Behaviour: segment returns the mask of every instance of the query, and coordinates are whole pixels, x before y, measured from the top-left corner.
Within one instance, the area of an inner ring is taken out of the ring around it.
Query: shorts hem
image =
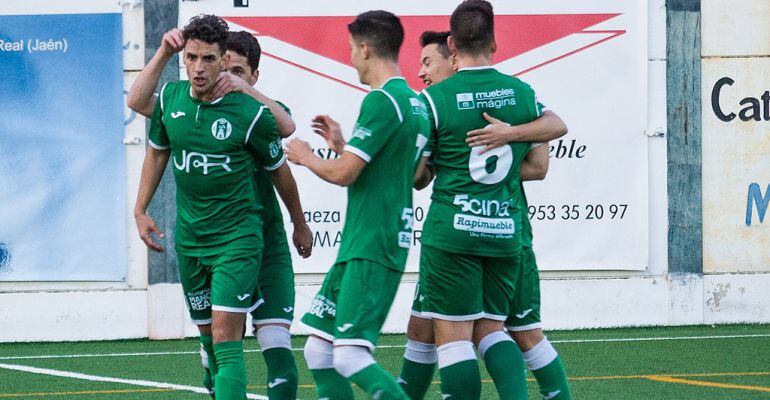
[[[487,313],[483,313],[483,317],[481,318],[487,319],[504,322],[508,319],[508,317],[504,315],[499,315]]]
[[[330,342],[334,342],[334,337],[333,335],[319,329],[311,326],[306,323],[301,321],[300,324],[306,327],[312,336],[313,335],[317,336],[325,340]]]
[[[422,312],[422,315],[424,315],[431,319],[436,319],[441,320],[458,322],[473,321],[484,318],[485,313],[481,312],[475,314],[461,315],[447,315],[431,312]]]
[[[266,319],[252,319],[252,325],[267,324],[278,324],[276,323],[291,325],[292,321],[288,319],[276,318],[270,318]]]
[[[257,309],[260,305],[264,303],[264,299],[260,299],[255,303],[251,306],[246,308],[232,307],[217,305],[212,305],[211,307],[212,311],[220,311],[238,313],[249,313]]]
[[[428,320],[432,320],[433,318],[429,316],[425,315],[425,313],[419,311],[413,310],[411,310],[411,316],[413,316],[417,318]]]
[[[208,325],[212,323],[212,318],[207,318],[209,319],[192,319],[193,324],[198,325]]]
[[[372,352],[374,351],[375,345],[369,341],[364,339],[348,339],[342,338],[344,339],[335,339],[333,342],[334,346],[359,346],[366,347]]]
[[[509,331],[519,332],[523,331],[527,331],[537,329],[542,329],[542,322],[537,322],[531,324],[519,326],[515,326],[505,325],[507,326],[505,328]]]

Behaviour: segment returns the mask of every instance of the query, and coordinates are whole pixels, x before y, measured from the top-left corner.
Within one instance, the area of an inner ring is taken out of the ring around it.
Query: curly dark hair
[[[222,54],[226,52],[229,28],[226,22],[218,16],[201,14],[192,18],[189,23],[183,30],[183,37],[186,42],[192,39],[196,39],[209,44],[218,44]]]
[[[379,57],[398,61],[399,51],[404,39],[404,31],[399,18],[390,12],[380,10],[365,12],[357,16],[355,20],[348,25],[349,33],[358,40],[365,40],[372,47],[375,54]]]
[[[249,33],[242,31],[230,32],[227,43],[227,50],[233,51],[246,58],[249,66],[252,70],[252,72],[256,71],[258,68],[261,55],[261,47],[256,37]]]

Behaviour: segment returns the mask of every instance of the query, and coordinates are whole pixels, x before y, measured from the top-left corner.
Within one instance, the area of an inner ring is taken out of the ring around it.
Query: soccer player
[[[297,382],[297,370],[290,348],[290,324],[293,319],[294,301],[294,276],[282,216],[270,178],[263,169],[257,168],[254,176],[259,198],[264,207],[262,211],[264,248],[257,287],[266,301],[251,313],[254,331],[267,367],[268,397],[272,399],[291,399],[296,396]],[[268,98],[253,87],[259,76],[260,44],[254,36],[246,32],[229,32],[225,62],[228,73],[221,73],[214,89],[217,98],[231,91],[239,91],[247,94],[266,105],[274,115],[282,137],[288,137],[294,132],[295,126],[287,110],[281,104]],[[182,49],[184,42],[181,30],[174,29],[164,34],[161,47],[136,80],[129,93],[129,106],[136,111],[149,117],[155,105],[156,98],[153,94],[163,68],[171,56]],[[303,219],[294,221],[294,243],[302,257],[308,257],[312,249],[312,234]],[[202,349],[201,354],[205,372],[204,384],[213,395],[213,382],[210,377],[208,354]]]
[[[193,18],[183,31],[184,47],[183,59],[190,80],[167,83],[162,89],[152,115],[147,153],[145,159],[134,213],[140,237],[152,250],[163,251],[150,234],[163,235],[146,212],[169,158],[173,157],[173,171],[177,186],[177,224],[175,243],[181,280],[189,311],[201,334],[201,342],[208,355],[219,400],[244,399],[246,390],[246,382],[242,340],[245,315],[264,302],[257,287],[263,245],[261,209],[253,174],[256,167],[266,169],[295,221],[304,220],[295,183],[285,159],[276,122],[267,106],[242,93],[231,93],[221,98],[215,98],[215,84],[223,66],[228,36],[228,25],[217,16],[204,15]]]
[[[527,366],[536,377],[542,394],[547,397],[561,395],[553,399],[569,399],[569,391],[564,370],[558,355],[543,334],[539,314],[540,303],[538,271],[532,247],[532,235],[528,218],[523,218],[522,234],[523,262],[514,300],[506,326],[524,355]],[[434,341],[433,326],[430,318],[422,315],[422,297],[418,285],[407,330],[407,343],[399,382],[412,399],[422,399],[431,383],[437,358]],[[532,134],[564,135],[567,130],[560,118],[550,111],[544,111],[541,117],[532,122],[516,126],[510,126],[485,114],[486,119],[496,125],[472,132],[469,142],[470,147],[483,144],[491,149],[504,145],[521,137],[521,133]],[[447,42],[450,33],[426,31],[421,35],[420,43],[423,48],[421,54],[419,76],[427,86],[440,82],[454,74],[453,64]],[[543,180],[547,172],[549,159],[548,146],[537,146],[528,152],[521,166],[520,181]],[[523,379],[514,385],[509,385],[506,389],[520,392],[526,388]],[[429,183],[430,177],[427,181],[416,184],[419,190]],[[526,196],[522,196],[522,209],[527,210]]]
[[[458,73],[426,89],[423,93],[430,109],[434,139],[431,144],[437,175],[430,209],[423,231],[420,275],[421,315],[433,317],[442,389],[445,398],[479,398],[480,380],[473,343],[477,345],[503,399],[522,395],[508,388],[518,382],[523,387],[523,364],[519,378],[511,373],[510,362],[522,359],[518,349],[503,329],[503,322],[508,315],[520,269],[521,255],[521,231],[525,212],[522,206],[520,182],[521,164],[531,148],[529,143],[514,143],[494,149],[477,146],[469,149],[466,142],[468,132],[487,124],[486,114],[517,126],[532,121],[543,115],[532,88],[515,78],[500,73],[491,66],[492,54],[495,50],[492,6],[487,1],[470,0],[460,4],[450,18],[449,50],[456,55]]]
[[[399,19],[387,11],[369,11],[359,15],[348,25],[352,64],[358,72],[360,81],[373,89],[364,99],[350,141],[344,143],[339,124],[326,115],[314,118],[314,128],[341,157],[330,161],[314,156],[307,142],[296,139],[288,144],[286,151],[290,161],[305,166],[321,178],[331,183],[348,187],[348,201],[341,245],[336,262],[327,274],[322,286],[302,320],[312,333],[305,346],[305,358],[316,382],[318,397],[338,400],[354,398],[350,381],[354,382],[375,399],[408,399],[391,375],[377,364],[372,355],[380,331],[398,288],[412,239],[412,190],[416,163],[427,140],[428,124],[426,107],[401,76],[398,67],[398,56],[404,33]]]

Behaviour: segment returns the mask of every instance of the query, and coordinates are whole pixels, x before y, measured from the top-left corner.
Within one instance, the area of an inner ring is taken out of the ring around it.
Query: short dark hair
[[[398,61],[399,52],[404,38],[404,31],[399,18],[390,12],[379,10],[375,11],[368,11],[358,15],[355,20],[348,25],[349,32],[354,38],[363,40],[372,46],[374,53],[379,57]]]
[[[494,17],[492,5],[488,2],[484,0],[465,0],[455,9],[450,18],[450,33],[454,40],[458,52],[474,55],[477,55],[487,50],[494,39]]]
[[[225,53],[227,44],[229,27],[223,19],[214,15],[205,15],[201,14],[192,18],[188,24],[183,30],[183,36],[185,43],[190,40],[195,39],[210,44],[218,44],[222,54]]]
[[[444,57],[448,59],[451,55],[450,51],[447,44],[447,39],[450,35],[450,32],[446,31],[442,32],[426,31],[421,34],[420,39],[420,44],[423,48],[427,46],[432,44],[436,44],[438,52]]]
[[[256,37],[249,33],[244,31],[239,31],[237,32],[230,32],[227,42],[227,50],[233,51],[246,58],[248,64],[252,71],[252,73],[258,69],[261,53],[261,47]]]

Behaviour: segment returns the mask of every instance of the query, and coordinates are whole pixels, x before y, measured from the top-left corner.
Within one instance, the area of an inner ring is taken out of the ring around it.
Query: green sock
[[[477,360],[473,359],[459,362],[443,368],[439,369],[441,381],[441,389],[444,400],[472,400],[480,398],[481,385],[480,383],[481,379]]]
[[[298,375],[295,361],[290,349],[284,348],[272,348],[262,352],[267,367],[268,389],[268,399],[285,399],[290,400],[296,398],[298,382]]]
[[[202,347],[205,352],[208,359],[208,368],[204,367],[204,378],[203,383],[204,387],[208,389],[210,395],[214,396],[214,382],[213,378],[216,374],[217,369],[216,366],[216,360],[213,347],[213,340],[211,335],[206,335],[200,334],[200,340]]]
[[[493,344],[489,348],[483,349],[484,339],[480,343],[479,347],[483,354],[485,365],[495,385],[498,395],[501,400],[526,400],[528,397],[527,392],[526,371],[521,352],[518,347],[503,331],[498,332],[504,339]],[[487,336],[497,335],[497,332]]]
[[[435,373],[436,363],[431,363],[427,364],[419,363],[404,358],[400,375],[398,381],[402,388],[412,400],[419,400],[423,399],[430,386]]]
[[[531,370],[538,383],[541,393],[545,399],[552,400],[570,400],[571,396],[565,370],[562,363],[561,359],[557,356],[553,361],[544,367],[536,370]]]
[[[243,352],[243,341],[231,341],[227,342],[216,343],[213,345],[217,368],[218,369],[215,378],[216,394],[217,400],[241,400],[245,399],[246,391],[246,377],[245,362]]]
[[[410,399],[400,386],[396,382],[390,374],[377,364],[372,364],[352,375],[349,379],[367,392],[373,398],[385,400],[396,399]]]
[[[332,368],[326,369],[310,369],[311,372],[315,381],[318,399],[341,400],[354,400],[354,393],[350,382],[339,374],[336,370]]]

